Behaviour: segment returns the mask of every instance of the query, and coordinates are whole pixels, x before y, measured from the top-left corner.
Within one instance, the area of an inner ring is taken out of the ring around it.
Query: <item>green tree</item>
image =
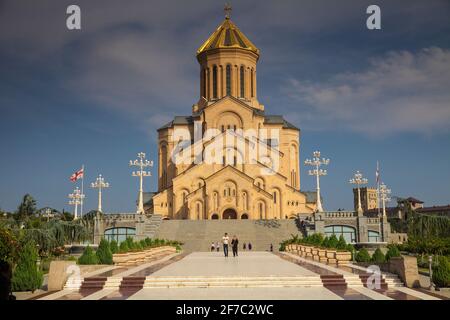
[[[385,257],[386,257],[386,261],[389,261],[391,258],[396,257],[400,257],[401,255],[401,254],[397,246],[395,245],[390,245],[388,248],[388,250]]]
[[[336,234],[335,236],[334,234],[330,236],[328,242],[328,248],[336,248],[338,243],[338,238],[337,240]]]
[[[111,265],[113,264],[113,259],[112,254],[109,243],[106,239],[102,239],[96,252],[96,254],[100,264],[104,264]]]
[[[12,291],[34,291],[42,286],[43,278],[43,273],[38,269],[37,265],[38,255],[35,243],[30,241],[25,243],[22,248],[19,254],[17,265],[13,273],[12,282]]]
[[[119,249],[119,253],[126,253],[131,249],[128,246],[128,245],[127,241],[124,241],[120,243]]]
[[[346,250],[347,248],[347,244],[344,237],[342,236],[344,235],[340,235],[339,239],[337,243],[336,248],[339,250]]]
[[[119,252],[119,248],[116,240],[112,240],[109,245],[110,245],[110,249],[112,254],[115,254]]]
[[[357,253],[355,258],[357,262],[370,262],[371,258],[369,253],[368,253],[367,249],[363,248],[357,252]]]
[[[433,267],[433,273],[432,277],[433,279],[433,283],[439,287],[450,287],[450,263],[446,257],[442,256],[438,258],[438,263],[434,266]]]
[[[19,205],[17,210],[16,215],[17,220],[22,221],[23,221],[32,216],[35,215],[36,211],[37,211],[36,206],[36,202],[34,198],[29,194],[25,194],[23,198],[21,203]]]
[[[80,256],[78,260],[78,264],[83,265],[94,265],[99,263],[99,260],[97,256],[91,247],[88,245],[85,249],[82,255]]]
[[[371,260],[376,263],[384,263],[386,260],[385,256],[381,250],[380,248],[377,248],[372,256],[372,258]]]

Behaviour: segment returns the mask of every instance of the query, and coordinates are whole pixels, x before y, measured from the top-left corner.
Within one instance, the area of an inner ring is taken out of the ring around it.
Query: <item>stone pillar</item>
[[[382,241],[385,242],[389,242],[391,231],[390,223],[388,221],[387,217],[381,217],[380,220],[381,224],[381,228],[380,232],[382,236]]]
[[[322,214],[320,213],[315,213],[314,217],[315,233],[325,235],[325,222],[322,217]]]
[[[104,219],[100,213],[98,211],[94,220],[94,244],[99,244],[101,240],[104,235],[105,225]]]
[[[358,216],[357,219],[357,242],[368,242],[368,232],[367,221],[367,217],[363,216]]]
[[[136,228],[135,239],[136,240],[138,241],[146,238],[145,230],[145,226],[147,221],[147,217],[144,215],[139,215],[141,216],[136,216],[135,225]]]

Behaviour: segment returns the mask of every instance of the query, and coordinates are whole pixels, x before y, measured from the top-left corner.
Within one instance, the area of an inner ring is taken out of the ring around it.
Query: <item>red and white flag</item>
[[[83,178],[84,174],[84,168],[81,168],[81,169],[77,171],[73,174],[70,177],[70,181],[75,182],[80,179]]]

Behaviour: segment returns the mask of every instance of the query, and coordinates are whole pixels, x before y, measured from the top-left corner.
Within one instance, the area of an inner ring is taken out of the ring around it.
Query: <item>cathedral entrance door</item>
[[[237,219],[237,214],[235,210],[233,209],[226,209],[223,213],[223,219]]]

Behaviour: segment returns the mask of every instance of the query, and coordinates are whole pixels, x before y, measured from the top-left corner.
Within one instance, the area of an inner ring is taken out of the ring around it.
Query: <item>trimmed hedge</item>
[[[110,247],[111,253],[114,254],[118,253],[119,251],[119,249],[117,241],[113,240],[112,240],[109,245]]]

